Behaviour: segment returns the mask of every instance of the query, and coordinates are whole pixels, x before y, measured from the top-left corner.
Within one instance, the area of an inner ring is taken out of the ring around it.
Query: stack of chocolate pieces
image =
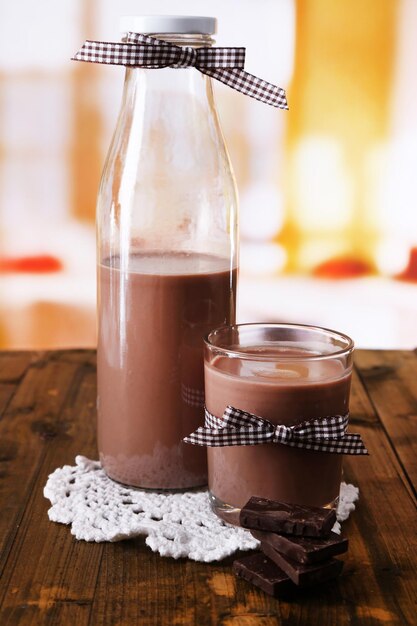
[[[334,510],[315,507],[302,506],[269,500],[253,496],[241,510],[240,517],[240,525],[251,530],[253,536],[261,542],[261,552],[245,557],[234,562],[233,567],[236,574],[257,586],[272,596],[295,587],[306,587],[332,579],[339,575],[343,567],[343,562],[332,557],[347,551],[348,540],[331,531],[337,518]]]

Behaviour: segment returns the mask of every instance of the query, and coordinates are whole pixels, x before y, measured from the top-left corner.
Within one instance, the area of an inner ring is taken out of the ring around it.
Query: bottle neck
[[[145,109],[166,110],[167,106],[174,108],[184,106],[184,99],[186,96],[188,101],[187,108],[192,101],[211,116],[215,110],[211,78],[203,74],[193,67],[181,68],[164,68],[150,69],[126,67],[126,73],[124,95],[124,105],[145,113]],[[199,34],[156,34],[151,37],[179,46],[187,46],[195,48],[210,47],[214,42],[211,36]],[[166,104],[160,99],[166,99]]]

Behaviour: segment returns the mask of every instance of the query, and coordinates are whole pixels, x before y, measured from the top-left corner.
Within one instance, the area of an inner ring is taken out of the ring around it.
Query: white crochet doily
[[[49,477],[43,493],[52,505],[48,512],[49,520],[71,525],[71,533],[79,540],[100,542],[107,541],[113,542],[146,534],[146,543],[154,552],[175,558],[186,557],[194,561],[209,562],[223,559],[237,551],[257,548],[259,543],[248,531],[223,523],[211,510],[206,491],[193,491],[182,493],[159,493],[127,488],[109,479],[99,463],[82,456],[76,456],[76,466],[65,466],[54,471]],[[359,488],[342,482],[335,531],[340,532],[340,521],[344,521],[355,508],[354,502],[359,498]]]

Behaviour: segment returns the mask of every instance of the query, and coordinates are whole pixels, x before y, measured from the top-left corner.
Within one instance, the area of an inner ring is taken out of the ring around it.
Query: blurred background
[[[360,347],[416,348],[417,342],[417,0],[351,0],[347,3],[324,0],[123,0],[18,0],[0,5],[0,348],[45,348],[95,346],[96,341],[95,318],[95,201],[103,162],[116,120],[123,82],[123,68],[71,62],[70,58],[85,39],[119,40],[119,15],[149,13],[216,15],[219,21],[218,44],[247,46],[246,70],[288,89],[290,112],[277,111],[215,83],[217,102],[241,197],[241,274],[238,321],[282,321],[318,324],[349,333]]]

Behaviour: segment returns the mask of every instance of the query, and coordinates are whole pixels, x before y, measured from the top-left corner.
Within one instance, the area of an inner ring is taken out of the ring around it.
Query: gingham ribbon
[[[177,68],[194,67],[203,73],[246,95],[254,98],[262,102],[281,109],[288,109],[285,90],[244,71],[245,55],[245,48],[239,47],[216,47],[195,48],[178,46],[143,34],[128,32],[124,42],[103,42],[87,40],[72,59],[79,61],[147,68]]]
[[[188,405],[194,407],[203,408],[205,404],[205,397],[204,390],[199,389],[190,387],[182,383],[181,390],[181,394],[183,402]]]
[[[316,451],[340,454],[361,455],[367,455],[368,452],[359,434],[355,433],[346,433],[349,414],[313,419],[293,426],[275,425],[266,419],[228,405],[221,419],[205,410],[205,426],[198,429],[182,440],[188,443],[198,445],[216,447],[242,445],[254,445],[266,443],[278,443],[293,447]]]

